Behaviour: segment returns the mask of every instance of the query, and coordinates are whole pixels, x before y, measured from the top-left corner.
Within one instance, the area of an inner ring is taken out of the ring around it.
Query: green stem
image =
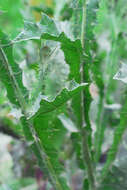
[[[86,166],[87,170],[88,177],[90,188],[91,190],[95,190],[96,189],[95,184],[94,173],[92,163],[90,152],[88,144],[88,138],[87,131],[86,131],[84,126],[85,124],[85,100],[84,91],[82,91],[81,94],[81,123],[80,130],[82,141],[82,149],[84,162]],[[84,50],[85,46],[85,33],[86,17],[86,0],[83,0],[83,13],[82,18],[81,35],[81,41],[82,47]],[[84,60],[82,60],[81,67],[81,83],[84,82]]]
[[[121,111],[120,119],[120,123],[117,127],[114,134],[113,142],[111,146],[107,156],[107,160],[102,171],[101,177],[101,181],[103,181],[107,176],[110,168],[111,168],[114,161],[116,157],[118,151],[119,145],[123,136],[124,132],[125,132],[126,128],[127,119],[126,114],[122,114],[127,112],[127,101],[126,101]]]
[[[99,101],[98,106],[98,110],[96,122],[97,130],[96,128],[95,139],[95,143],[94,141],[95,145],[95,162],[96,164],[99,160],[101,154],[102,140],[103,142],[105,127],[104,120],[103,116],[104,118],[104,94],[102,93],[100,93]]]
[[[86,18],[86,0],[83,0],[83,8],[82,19],[81,32],[81,41],[82,47],[84,50],[85,46],[85,32]]]

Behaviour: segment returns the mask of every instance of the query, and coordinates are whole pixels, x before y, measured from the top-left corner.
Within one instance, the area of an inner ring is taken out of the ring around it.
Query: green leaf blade
[[[102,179],[106,179],[104,178],[106,177],[108,173],[110,168],[111,168],[114,161],[116,157],[116,155],[118,151],[119,146],[124,133],[126,129],[127,118],[125,113],[125,115],[122,114],[127,112],[127,101],[126,101],[121,111],[120,118],[120,122],[115,131],[114,134],[113,142],[109,150],[106,162],[102,171]]]
[[[70,88],[65,88],[58,94],[54,100],[51,100],[46,97],[47,98],[42,98],[41,102],[40,103],[40,107],[36,113],[32,116],[34,118],[44,114],[46,114],[53,111],[57,109],[64,104],[74,96],[83,90],[87,84],[85,83],[80,85],[78,84],[75,85],[77,86],[73,86],[75,87],[68,89]]]
[[[83,51],[82,49],[80,40],[74,40],[70,39],[67,35],[63,30],[61,26],[61,23],[52,19],[46,15],[44,13],[42,16],[42,20],[38,23],[25,22],[24,27],[24,29],[17,37],[13,42],[13,43],[17,43],[23,41],[35,39],[41,39],[52,40],[58,42],[60,42],[61,46],[62,51],[63,50],[65,57],[66,63],[69,64],[70,68],[70,72],[69,77],[70,80],[73,79],[77,82],[80,82],[80,66],[81,58],[83,55]]]
[[[27,97],[28,93],[26,89],[23,85],[22,80],[22,73],[18,65],[18,64],[15,63],[13,56],[13,50],[11,44],[10,46],[1,48],[0,51],[0,78],[2,82],[3,82],[6,87],[7,91],[7,95],[11,103],[17,106],[19,106],[19,102],[17,100],[18,96],[21,96],[22,93],[25,96],[23,97]],[[0,46],[5,44],[9,44],[10,42],[5,34],[0,31]]]

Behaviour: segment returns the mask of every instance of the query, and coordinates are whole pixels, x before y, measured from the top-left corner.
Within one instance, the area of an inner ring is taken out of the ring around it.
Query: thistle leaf
[[[18,64],[15,63],[13,56],[13,49],[12,45],[6,47],[0,48],[0,79],[4,84],[7,90],[7,95],[11,103],[15,105],[20,107],[19,104],[18,100],[17,102],[18,97],[21,97],[23,93],[24,98],[27,98],[28,94],[28,93],[26,89],[23,85],[22,80],[22,74],[21,70],[18,65]],[[5,44],[9,44],[10,42],[10,41],[6,35],[1,31],[0,32],[0,46],[4,46]],[[21,100],[22,102],[22,97]]]
[[[40,102],[40,107],[37,112],[32,114],[32,118],[35,118],[53,111],[57,109],[64,104],[74,96],[76,95],[84,89],[87,84],[88,83],[80,84],[80,85],[76,83],[73,83],[75,84],[70,87],[72,88],[68,87],[70,88],[65,88],[54,98],[56,99],[51,99],[47,97],[42,96],[42,98]]]
[[[44,39],[51,40],[55,41],[60,42],[61,46],[62,51],[63,50],[66,62],[70,67],[70,73],[69,78],[71,79],[75,79],[76,82],[80,82],[80,64],[81,58],[83,55],[81,44],[79,39],[74,41],[70,39],[62,28],[61,23],[54,20],[49,17],[45,14],[43,14],[40,23],[33,23],[25,21],[24,25],[24,29],[17,37],[13,42],[13,43],[17,43],[17,42],[35,39]]]

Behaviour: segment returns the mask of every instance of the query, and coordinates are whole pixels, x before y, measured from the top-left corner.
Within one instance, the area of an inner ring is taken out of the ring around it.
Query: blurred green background
[[[102,161],[100,160],[98,167],[98,171],[102,167],[107,152],[112,143],[114,130],[118,127],[121,119],[126,126],[127,121],[126,112],[122,113],[122,108],[125,103],[127,96],[127,90],[126,85],[120,81],[126,82],[127,69],[126,65],[127,59],[127,6],[126,0],[108,1],[100,0],[100,8],[97,13],[97,23],[92,23],[93,19],[93,13],[91,14],[87,23],[88,32],[86,34],[86,50],[88,66],[91,72],[89,82],[92,83],[91,90],[90,110],[89,113],[91,121],[91,125],[93,130],[92,135],[94,136],[96,125],[102,127]],[[36,159],[30,151],[24,141],[22,130],[19,120],[20,112],[17,112],[10,104],[6,96],[6,91],[2,83],[0,81],[0,129],[2,133],[0,135],[0,190],[38,190],[41,186],[45,190],[45,185],[46,181],[43,181],[43,174],[39,169],[36,163]],[[0,0],[0,24],[2,31],[6,33],[13,40],[24,27],[24,20],[34,21],[38,22],[41,18],[41,11],[52,17],[65,23],[65,29],[67,33],[73,32],[73,36],[77,38],[80,36],[81,26],[81,1],[71,0]],[[14,45],[14,55],[16,62],[20,63],[22,68],[27,88],[33,93],[33,88],[36,83],[38,76],[38,63],[43,65],[41,58],[40,60],[41,55],[48,63],[49,59],[48,55],[51,54],[56,46],[56,42],[44,41],[42,44],[36,40],[35,40]],[[63,53],[58,49],[55,53],[49,64],[48,71],[45,77],[43,91],[45,96],[50,94],[53,98],[57,94],[65,83],[68,77],[69,69],[63,60]],[[125,133],[118,152],[112,172],[108,177],[106,182],[111,190],[127,189],[127,183],[123,184],[126,180],[127,174],[126,157],[127,159],[126,149],[127,151],[126,133]],[[68,148],[62,147],[63,151],[60,152],[60,156],[69,162],[70,166],[67,178],[69,178],[76,171],[77,173],[73,175],[73,183],[77,182],[79,185],[76,190],[80,190],[80,183],[82,179],[82,173],[81,169],[82,163],[80,159],[76,162],[76,156],[71,155],[74,148],[70,142],[71,141],[68,137],[64,141]],[[59,140],[66,132],[65,128],[61,127],[62,134],[56,141],[56,146],[60,146],[61,141]],[[60,119],[64,124],[71,121],[63,115]],[[70,118],[75,121],[71,108],[67,105]],[[122,64],[122,71],[117,72],[120,66]],[[91,26],[95,26],[94,31],[91,32]],[[47,190],[51,189],[50,183],[49,185],[48,183]],[[116,80],[112,79],[116,73]],[[107,190],[107,186],[104,186],[103,190]],[[72,134],[73,143],[76,144]],[[80,154],[77,148],[77,155]],[[95,142],[96,138],[92,141]]]

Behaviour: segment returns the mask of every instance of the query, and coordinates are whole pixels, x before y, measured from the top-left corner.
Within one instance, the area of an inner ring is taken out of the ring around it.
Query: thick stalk
[[[85,114],[84,116],[85,110],[85,98],[84,91],[82,91],[81,94],[81,126],[80,130],[82,141],[82,147],[83,157],[87,170],[88,177],[90,188],[91,190],[95,190],[96,189],[95,184],[94,173],[92,163],[90,152],[88,144],[88,140],[87,131],[86,131],[84,126],[85,124]],[[86,17],[86,0],[83,0],[83,12],[82,17],[81,40],[82,48],[85,49],[85,33]],[[84,60],[82,60],[81,65],[81,81],[82,83],[85,82],[84,79]]]

